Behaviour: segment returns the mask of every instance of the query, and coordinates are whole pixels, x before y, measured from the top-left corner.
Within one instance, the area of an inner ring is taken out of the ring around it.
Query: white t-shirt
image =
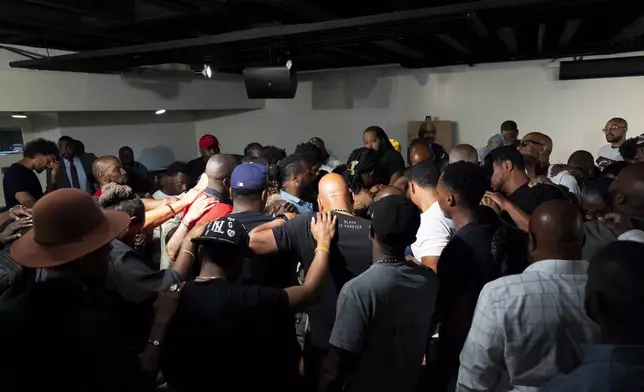
[[[617,161],[623,161],[623,158],[619,152],[619,148],[613,148],[611,144],[609,144],[604,146],[599,150],[597,159],[596,160],[596,165],[602,170],[607,166]]]
[[[417,241],[411,245],[411,249],[414,256],[417,260],[421,261],[422,257],[429,256],[440,256],[443,250],[453,235],[455,230],[455,226],[452,220],[447,218],[443,213],[439,206],[438,202],[434,202],[428,210],[421,214],[421,223],[417,233]]]
[[[567,171],[563,171],[554,176],[551,175],[552,165],[548,169],[548,177],[552,182],[553,184],[558,185],[562,185],[568,188],[569,191],[579,197],[581,192],[576,179]]]

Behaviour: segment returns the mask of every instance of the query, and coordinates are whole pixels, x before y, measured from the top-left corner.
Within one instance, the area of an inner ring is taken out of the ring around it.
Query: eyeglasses
[[[603,133],[608,133],[608,132],[626,128],[625,126],[609,126],[611,127],[606,127],[603,129],[602,130]]]
[[[519,142],[519,146],[523,147],[527,147],[528,145],[532,143],[533,144],[540,145],[538,146],[543,146],[543,144],[532,140],[528,140],[524,139]]]

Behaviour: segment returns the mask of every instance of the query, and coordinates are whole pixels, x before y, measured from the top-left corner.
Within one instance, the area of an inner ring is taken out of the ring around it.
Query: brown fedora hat
[[[33,228],[16,241],[11,250],[11,257],[17,263],[25,267],[36,268],[49,268],[61,265],[77,259],[98,249],[111,241],[128,228],[130,217],[122,212],[101,210],[90,195],[78,189],[66,188],[49,193],[36,202],[32,212],[33,222]]]

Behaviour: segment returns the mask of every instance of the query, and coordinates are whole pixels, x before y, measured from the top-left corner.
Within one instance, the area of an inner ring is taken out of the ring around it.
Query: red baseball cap
[[[199,148],[203,149],[207,149],[220,146],[218,140],[214,135],[210,134],[204,134],[199,140]]]

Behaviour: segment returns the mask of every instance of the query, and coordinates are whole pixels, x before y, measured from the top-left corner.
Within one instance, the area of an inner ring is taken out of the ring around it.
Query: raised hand
[[[12,220],[17,220],[21,218],[26,217],[31,218],[32,213],[32,209],[30,208],[25,207],[21,205],[19,205],[12,207],[9,211],[9,215]]]
[[[630,219],[625,215],[613,212],[603,214],[603,216],[598,219],[606,224],[617,236],[619,236],[630,230],[635,229]]]
[[[0,232],[0,242],[6,244],[15,240],[19,238],[21,235],[20,231],[25,228],[33,227],[33,222],[31,217],[24,217],[16,220],[7,226],[4,231]]]
[[[312,218],[311,227],[311,232],[319,247],[320,246],[328,246],[335,235],[336,231],[337,221],[337,217],[327,212],[325,213],[317,213],[315,217]]]
[[[190,226],[212,208],[217,204],[217,200],[204,194],[202,194],[193,202],[188,211],[184,216],[183,221]]]

